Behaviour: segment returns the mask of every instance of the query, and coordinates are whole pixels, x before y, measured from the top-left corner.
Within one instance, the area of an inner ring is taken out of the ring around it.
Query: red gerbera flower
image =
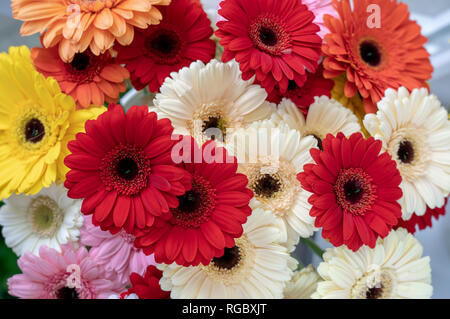
[[[410,220],[406,221],[400,218],[398,225],[394,228],[396,229],[400,228],[404,228],[413,235],[417,231],[416,226],[418,226],[419,230],[423,230],[428,227],[432,228],[432,224],[433,216],[437,220],[442,216],[446,215],[446,206],[448,202],[448,199],[446,199],[444,205],[441,207],[432,209],[428,207],[424,215],[423,216],[419,216],[414,213]]]
[[[123,228],[130,234],[136,228],[143,228],[153,224],[155,216],[163,216],[178,205],[177,196],[183,195],[190,186],[190,176],[186,171],[175,166],[171,158],[171,150],[176,141],[171,139],[173,128],[169,120],[157,120],[157,113],[149,113],[147,106],[134,106],[125,114],[120,105],[110,105],[108,111],[99,116],[97,120],[86,121],[86,133],[77,134],[76,140],[69,142],[68,147],[72,154],[66,157],[65,164],[71,169],[66,176],[65,186],[68,190],[68,196],[72,198],[84,198],[81,210],[86,215],[93,214],[92,224],[114,233]]]
[[[147,267],[144,277],[143,277],[136,273],[132,273],[130,276],[131,288],[129,288],[127,292],[121,294],[121,299],[125,299],[125,297],[131,294],[135,294],[141,299],[170,299],[170,292],[164,291],[161,288],[159,282],[161,278],[163,273],[154,266],[152,265]]]
[[[178,197],[179,201],[178,208],[171,209],[171,219],[157,218],[152,226],[136,234],[135,246],[143,249],[144,253],[149,254],[154,253],[156,262],[170,264],[174,262],[180,265],[186,266],[202,264],[207,265],[215,257],[222,257],[225,248],[232,248],[235,244],[234,239],[240,237],[243,232],[243,226],[251,212],[249,202],[253,196],[252,191],[246,188],[248,181],[245,175],[236,173],[237,169],[236,158],[228,156],[225,148],[215,148],[214,142],[206,144],[200,150],[195,142],[190,141],[192,154],[204,154],[205,149],[211,149],[213,158],[209,159],[203,156],[195,163],[189,159],[182,163],[182,167],[192,174],[192,187],[186,194]]]
[[[267,101],[274,103],[279,104],[283,98],[288,98],[299,108],[301,112],[307,115],[310,105],[314,103],[314,97],[326,96],[331,98],[331,91],[334,86],[334,81],[323,78],[323,67],[320,65],[316,73],[308,73],[308,78],[303,87],[298,86],[295,81],[289,81],[288,90],[283,94],[280,90],[277,84],[274,90],[268,94]]]
[[[88,50],[82,53],[77,53],[71,63],[65,63],[60,57],[58,51],[58,47],[47,48],[31,48],[31,57],[35,66],[38,71],[48,77],[52,77],[56,79],[64,93],[72,96],[77,104],[77,108],[87,108],[91,106],[103,106],[104,102],[112,103],[116,103],[119,97],[119,93],[125,92],[126,88],[125,80],[130,77],[129,72],[112,58],[108,51],[101,55],[97,56],[93,54]]]
[[[300,0],[256,0],[252,1],[244,0],[227,0],[220,3],[219,15],[225,19],[217,23],[218,29],[215,34],[222,40],[220,42],[224,48],[223,59],[224,63],[235,58],[240,64],[244,80],[248,80],[256,74],[256,78],[268,92],[272,91],[277,83],[282,94],[288,89],[290,79],[295,82],[301,88],[307,79],[306,69],[314,73],[318,65],[321,49],[322,40],[318,34],[320,27],[313,23],[315,16]]]
[[[115,49],[118,51],[118,61],[125,64],[130,73],[133,85],[138,91],[148,85],[151,92],[158,92],[162,84],[171,72],[176,72],[182,68],[189,65],[194,61],[200,60],[207,64],[215,55],[217,45],[210,38],[213,33],[211,23],[203,9],[193,0],[173,0],[169,6],[159,8],[163,16],[162,22],[157,25],[150,26],[146,29],[136,29],[133,42],[128,46],[116,45]]]
[[[311,217],[316,217],[315,227],[323,227],[322,236],[327,239],[335,246],[347,245],[351,250],[356,251],[364,244],[372,248],[375,247],[377,237],[385,238],[401,216],[401,207],[396,201],[402,197],[402,192],[399,186],[401,182],[401,177],[395,163],[387,152],[380,155],[382,143],[372,138],[365,140],[361,133],[356,133],[347,138],[339,132],[336,138],[329,134],[323,142],[323,151],[314,148],[310,152],[316,164],[308,164],[304,166],[304,171],[298,175],[298,179],[306,190],[313,193],[308,200],[313,207],[310,212]]]

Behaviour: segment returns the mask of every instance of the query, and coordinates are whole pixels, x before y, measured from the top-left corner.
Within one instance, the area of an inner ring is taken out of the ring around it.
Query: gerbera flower
[[[400,187],[401,177],[395,163],[387,152],[380,154],[382,143],[372,138],[365,140],[361,133],[356,133],[347,138],[340,132],[336,138],[329,134],[323,142],[323,152],[313,148],[310,153],[316,164],[308,164],[304,166],[304,172],[299,174],[298,178],[306,190],[313,193],[309,199],[309,203],[313,206],[310,212],[311,216],[316,218],[315,227],[323,227],[322,236],[337,247],[345,244],[354,252],[364,245],[374,248],[378,237],[385,238],[401,216],[401,208],[397,201],[403,195]]]
[[[90,247],[90,254],[96,261],[98,265],[105,268],[106,272],[115,272],[119,281],[124,285],[128,284],[132,273],[143,275],[147,266],[155,264],[153,255],[148,256],[144,254],[142,250],[134,247],[135,236],[127,233],[123,230],[114,235],[97,227],[92,224],[92,216],[84,216],[84,224],[81,230],[80,242],[82,245]]]
[[[160,281],[161,288],[166,291],[171,291],[171,298],[176,299],[249,299],[282,298],[284,285],[291,277],[293,273],[290,267],[290,263],[296,263],[289,254],[284,244],[279,244],[283,236],[277,225],[277,220],[270,212],[257,209],[252,213],[244,227],[244,234],[237,240],[235,246],[225,249],[223,256],[214,258],[208,266],[184,267],[175,264],[167,265],[162,264],[157,266],[163,271],[163,276]]]
[[[39,257],[28,252],[18,260],[18,264],[23,274],[15,275],[8,280],[9,294],[24,299],[106,299],[112,294],[117,294],[124,288],[117,281],[115,277],[109,277],[105,275],[103,268],[98,266],[85,247],[81,247],[77,249],[72,245],[63,245],[60,252],[54,249],[45,246],[41,246],[39,252]]]
[[[316,16],[299,0],[276,0],[272,1],[258,0],[254,1],[242,0],[228,0],[220,2],[221,8],[218,13],[224,19],[217,23],[218,29],[215,34],[221,39],[220,43],[224,48],[222,59],[225,62],[236,59],[243,73],[243,79],[248,80],[256,74],[256,78],[270,93],[278,82],[281,93],[285,93],[289,85],[290,80],[295,82],[301,88],[307,79],[306,70],[314,73],[318,65],[321,52],[320,48],[322,41],[321,37],[317,34],[320,30],[319,26],[312,22]]]
[[[402,208],[404,220],[408,220],[414,212],[419,216],[425,215],[427,205],[432,209],[443,206],[445,198],[450,194],[450,123],[446,109],[442,106],[436,96],[428,94],[427,89],[416,89],[410,94],[406,88],[402,87],[398,91],[390,89],[386,91],[386,95],[378,104],[379,111],[376,115],[372,114],[367,115],[364,120],[365,126],[371,135],[383,142],[383,147],[392,157],[396,162],[403,180],[400,186],[403,192],[403,196],[400,201]]]
[[[323,257],[324,261],[318,266],[318,272],[324,280],[318,283],[317,293],[313,294],[313,298],[328,299],[421,299],[430,298],[432,294],[430,257],[422,257],[423,249],[417,240],[403,228],[390,233],[385,239],[378,239],[375,249],[364,246],[356,254],[350,251],[345,247],[332,248],[327,250]]]
[[[310,237],[316,229],[314,225],[314,219],[308,214],[312,206],[307,202],[311,194],[303,189],[300,183],[296,178],[297,174],[303,171],[303,166],[308,163],[313,163],[309,150],[317,146],[316,140],[312,137],[302,137],[300,133],[284,124],[277,126],[272,121],[264,121],[253,124],[246,129],[238,130],[232,138],[233,144],[230,145],[238,159],[240,172],[248,177],[248,186],[254,193],[255,197],[252,203],[252,207],[259,207],[270,211],[282,221],[288,236],[287,241],[288,249],[292,250],[297,243],[300,237]]]
[[[277,109],[272,115],[271,121],[277,124],[285,122],[292,129],[298,130],[304,136],[313,136],[318,142],[318,147],[322,150],[322,140],[329,134],[335,135],[340,132],[348,136],[354,133],[361,132],[361,128],[355,115],[349,110],[345,108],[338,102],[325,96],[314,98],[314,102],[309,108],[307,118],[290,99],[284,99]]]
[[[62,93],[55,79],[45,77],[34,69],[28,48],[22,47],[10,47],[9,54],[0,53],[0,68],[2,75],[0,82],[0,199],[6,198],[15,193],[37,194],[43,187],[48,187],[57,180],[64,180],[67,169],[62,161],[68,152],[67,143],[79,132],[84,131],[84,121],[95,118],[106,108],[94,108],[87,110],[76,111],[74,99]]]
[[[136,31],[134,41],[128,46],[118,45],[114,47],[118,52],[118,62],[125,64],[130,73],[133,86],[138,90],[142,90],[147,84],[150,92],[157,92],[171,72],[175,72],[195,61],[200,60],[206,63],[215,57],[216,45],[210,38],[213,33],[210,21],[201,6],[191,0],[172,0],[172,5],[160,8],[163,18],[160,24]]]
[[[286,285],[284,292],[284,299],[311,299],[312,294],[316,292],[317,286],[321,279],[320,277],[311,265],[310,265],[298,271],[295,272],[292,278]]]
[[[143,248],[144,252],[148,254],[154,253],[156,262],[170,264],[174,262],[180,265],[186,266],[203,264],[208,265],[212,258],[222,256],[225,249],[233,247],[235,243],[234,239],[240,237],[243,231],[242,224],[244,224],[251,213],[249,203],[253,195],[251,191],[246,188],[248,180],[244,175],[236,173],[238,167],[234,158],[229,159],[226,150],[222,148],[212,149],[213,158],[206,157],[206,153],[214,143],[209,143],[200,148],[190,139],[185,139],[187,152],[191,152],[181,165],[187,171],[192,175],[192,187],[183,195],[178,197],[179,207],[171,209],[171,218],[156,218],[154,225],[137,234],[136,247]],[[200,158],[195,155],[200,153]],[[183,157],[187,154],[183,153]]]
[[[51,1],[29,0],[12,0],[12,7],[13,17],[24,22],[21,29],[21,36],[27,36],[40,32],[42,36],[41,41],[44,47],[49,48],[57,45],[62,61],[71,62],[76,53],[84,52],[88,47],[97,56],[112,48],[116,40],[123,45],[128,45],[133,41],[135,27],[145,29],[150,25],[158,24],[163,17],[156,5],[169,5],[171,0],[104,0],[100,1],[84,0],[55,0]]]
[[[59,57],[57,47],[53,47],[48,49],[42,48],[31,48],[31,57],[35,66],[38,71],[48,77],[52,77],[57,80],[61,88],[64,93],[72,96],[77,104],[77,108],[87,108],[92,105],[101,106],[106,102],[111,103],[116,103],[119,97],[119,93],[125,92],[126,88],[125,80],[130,77],[129,72],[114,60],[108,51],[103,54],[96,56],[88,50],[82,53],[76,53],[71,63],[66,63]]]
[[[254,85],[252,80],[244,81],[238,65],[235,61],[224,63],[213,60],[206,65],[200,61],[192,63],[189,68],[183,68],[177,73],[172,73],[172,78],[167,78],[161,89],[161,93],[156,95],[154,102],[155,109],[159,117],[170,118],[177,134],[193,136],[200,145],[214,137],[216,141],[225,140],[235,129],[246,126],[256,121],[269,117],[274,107],[265,101],[267,96],[265,90],[258,85]]]
[[[419,25],[414,21],[410,20],[408,6],[395,0],[368,0],[354,1],[353,11],[349,0],[332,0],[340,18],[325,15],[325,23],[331,33],[325,36],[322,50],[325,56],[323,64],[325,69],[324,74],[325,78],[333,78],[342,74],[346,74],[345,94],[349,99],[359,92],[363,98],[366,113],[374,113],[376,109],[376,104],[384,95],[384,91],[388,88],[398,88],[405,85],[409,90],[420,87],[428,87],[426,81],[431,78],[433,68],[430,63],[429,54],[423,46],[428,40],[421,35]],[[367,12],[368,5],[375,5],[383,9],[379,11],[382,27],[372,26],[369,22],[370,18]]]
[[[126,292],[121,294],[121,299],[130,299],[130,296],[135,295],[139,298],[132,298],[135,299],[170,299],[170,292],[163,291],[159,283],[163,273],[154,266],[153,265],[146,268],[144,277],[143,277],[137,273],[132,273],[130,277],[131,287]]]
[[[282,101],[283,97],[290,99],[302,112],[306,117],[310,105],[315,102],[315,97],[328,96],[326,97],[331,98],[331,90],[333,89],[334,83],[332,80],[324,79],[322,74],[323,70],[320,65],[316,73],[308,73],[308,78],[303,87],[299,87],[294,81],[289,81],[289,85],[285,94],[282,94],[277,85],[274,90],[269,93],[267,100],[273,103],[279,104]]]
[[[72,154],[66,157],[65,163],[72,170],[67,173],[65,185],[69,190],[68,195],[72,198],[84,198],[81,212],[87,215],[93,214],[92,224],[115,233],[122,228],[132,234],[134,229],[152,225],[155,217],[169,212],[170,208],[178,207],[177,196],[183,195],[190,184],[190,178],[187,172],[175,166],[170,156],[172,147],[177,141],[171,139],[173,128],[168,120],[158,120],[155,113],[149,113],[147,106],[134,106],[125,114],[121,105],[110,105],[109,109],[96,120],[86,122],[86,133],[77,135],[76,140],[70,142],[68,146]]]
[[[49,188],[43,188],[40,192],[32,196],[18,195],[13,195],[9,198],[4,200],[5,205],[0,208],[0,225],[3,226],[2,232],[6,245],[11,248],[19,256],[23,256],[25,252],[29,251],[37,255],[40,247],[43,245],[60,251],[60,245],[78,241],[80,230],[83,224],[83,218],[80,211],[81,207],[81,201],[67,198],[67,190],[61,185],[52,184]]]
[[[419,216],[414,213],[410,219],[406,220],[400,219],[398,225],[394,228],[404,228],[412,234],[415,234],[418,225],[418,230],[423,230],[428,227],[432,228],[432,223],[433,217],[437,220],[442,216],[446,215],[446,207],[448,200],[446,198],[445,204],[441,207],[432,209],[428,207],[424,215],[423,216]]]

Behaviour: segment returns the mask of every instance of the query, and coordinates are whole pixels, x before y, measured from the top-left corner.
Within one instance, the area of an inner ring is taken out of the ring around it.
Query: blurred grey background
[[[430,38],[427,47],[432,56],[432,62],[435,69],[432,80],[430,81],[432,92],[438,96],[443,104],[448,108],[450,107],[450,0],[434,0],[430,1],[418,0],[401,0],[409,5],[412,16],[422,27],[423,34]],[[417,233],[417,237],[424,246],[424,255],[430,256],[432,268],[432,278],[434,289],[433,298],[450,298],[450,214],[435,222],[433,228]],[[0,7],[0,51],[7,51],[9,46],[24,45],[31,47],[40,45],[38,36],[20,38],[19,31],[21,23],[11,19],[10,0],[1,0]],[[208,10],[216,8],[219,0],[202,0]],[[316,234],[316,240],[323,249],[330,246],[321,238],[320,234]],[[304,250],[302,246],[299,252],[303,257],[305,262],[310,262],[311,258]],[[319,264],[319,259],[315,257],[311,259],[314,265]],[[450,210],[450,203],[447,208],[448,213]]]

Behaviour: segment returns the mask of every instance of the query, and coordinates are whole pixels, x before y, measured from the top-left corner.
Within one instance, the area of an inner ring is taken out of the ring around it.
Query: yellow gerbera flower
[[[363,122],[362,122],[366,114],[361,96],[359,94],[355,94],[355,97],[349,98],[345,95],[344,91],[346,80],[345,74],[343,74],[333,79],[335,85],[331,93],[333,99],[341,103],[345,107],[351,110],[357,117],[360,123],[362,129],[367,138],[370,135],[364,127]]]
[[[107,108],[95,108],[77,111],[73,98],[62,93],[58,84],[53,78],[46,78],[34,69],[30,56],[30,51],[26,46],[20,47],[11,47],[8,54],[0,53],[0,199],[6,198],[15,193],[37,194],[43,187],[49,187],[52,182],[65,179],[65,175],[68,170],[64,164],[64,158],[68,153],[67,142],[75,138],[76,133],[84,131],[84,124],[86,120],[95,118]]]

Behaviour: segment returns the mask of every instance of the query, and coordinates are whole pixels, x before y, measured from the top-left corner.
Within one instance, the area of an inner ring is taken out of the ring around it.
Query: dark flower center
[[[88,54],[84,53],[76,53],[71,63],[72,67],[78,71],[82,71],[86,70],[89,65],[90,61],[90,57]]]
[[[284,22],[277,17],[273,16],[270,14],[264,14],[251,21],[249,28],[249,36],[255,46],[255,47],[272,55],[282,55],[290,46],[290,37]]]
[[[139,172],[139,168],[136,162],[131,158],[122,158],[117,164],[117,174],[122,178],[128,181],[132,180],[137,176]]]
[[[371,208],[376,199],[376,186],[371,176],[366,173],[362,168],[350,168],[348,169],[342,169],[337,178],[334,186],[337,202],[344,210],[346,212],[359,216],[363,216],[367,210]]]
[[[271,28],[265,27],[261,27],[259,31],[259,37],[262,43],[266,45],[267,46],[275,46],[278,42],[278,38],[276,33]]]
[[[189,214],[195,211],[200,207],[201,201],[201,194],[200,194],[194,190],[190,190],[183,195],[178,197],[179,202],[179,206],[178,209],[180,212]]]
[[[383,290],[383,286],[382,286],[378,288],[374,287],[375,288],[369,288],[366,293],[366,299],[378,299],[382,296]]]
[[[194,174],[192,181],[192,188],[183,195],[178,197],[179,205],[176,209],[171,209],[172,215],[171,223],[179,225],[185,228],[194,228],[199,227],[208,220],[214,211],[216,206],[215,202],[216,194],[215,190],[207,180],[200,176]]]
[[[31,119],[25,126],[25,137],[27,141],[33,143],[37,143],[41,141],[44,138],[45,134],[45,128],[41,121],[37,119]]]
[[[365,41],[361,43],[360,48],[360,54],[362,59],[368,64],[373,67],[380,65],[382,57],[382,55],[377,45],[374,43],[370,41]]]
[[[100,170],[100,175],[107,190],[116,190],[119,194],[128,196],[137,194],[148,185],[148,177],[151,172],[150,160],[142,149],[133,145],[119,145],[110,151],[102,160]]]
[[[239,263],[241,259],[240,252],[240,248],[236,246],[235,246],[231,248],[226,248],[225,247],[223,256],[213,258],[212,261],[214,265],[221,269],[231,270],[232,269]]]
[[[174,31],[166,29],[159,29],[152,33],[147,37],[145,41],[145,45],[148,51],[152,56],[156,63],[161,64],[167,64],[172,65],[178,63],[179,59],[178,54],[181,49],[181,40],[177,33]]]
[[[281,187],[280,181],[273,176],[268,174],[263,174],[260,179],[254,184],[253,189],[256,195],[260,197],[270,198],[271,197],[275,194],[280,191]]]
[[[297,89],[298,87],[297,83],[293,80],[289,80],[288,86],[287,90],[289,91],[293,91]]]
[[[406,164],[410,164],[414,159],[415,155],[414,148],[412,143],[406,140],[400,143],[397,155],[400,161]]]
[[[362,199],[364,191],[363,190],[361,183],[357,180],[350,180],[344,184],[344,192],[346,200],[354,204],[358,202]]]
[[[157,37],[151,41],[151,47],[155,50],[159,51],[163,54],[167,54],[171,53],[176,50],[177,44],[177,40],[170,36],[166,34],[161,34],[161,35]]]
[[[56,294],[57,299],[79,299],[79,297],[78,293],[74,288],[64,287],[59,290],[58,291]]]
[[[220,130],[220,132],[222,140],[224,140],[226,132],[226,125],[223,119],[217,116],[212,116],[207,119],[207,120],[203,122],[203,125],[202,129],[208,139],[215,140],[218,136],[219,132],[215,130],[212,129],[215,129]]]

